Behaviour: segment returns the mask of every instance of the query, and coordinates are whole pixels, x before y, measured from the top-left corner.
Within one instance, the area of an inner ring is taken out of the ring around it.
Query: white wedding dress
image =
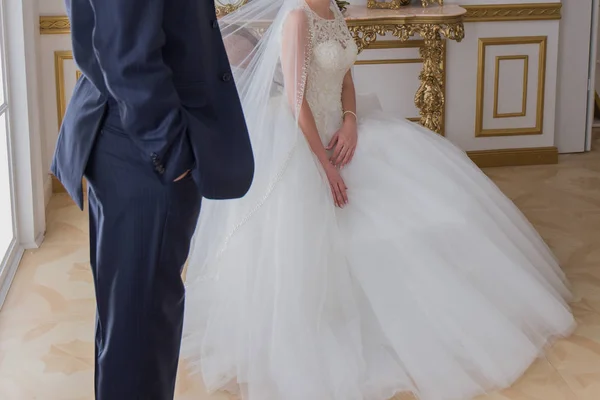
[[[575,323],[566,301],[570,295],[563,274],[548,247],[516,207],[461,151],[444,138],[408,121],[359,108],[358,144],[353,161],[341,171],[348,188],[349,204],[343,209],[335,208],[327,180],[305,141],[291,154],[286,168],[269,194],[269,202],[255,210],[228,239],[227,248],[212,261],[218,264],[218,279],[201,279],[198,266],[189,264],[186,321],[182,357],[198,372],[210,391],[231,390],[248,400],[386,400],[398,393],[411,393],[422,400],[465,400],[481,393],[511,385],[543,351],[550,340],[570,334]],[[311,52],[305,95],[325,144],[341,125],[341,94],[343,77],[356,60],[357,49],[339,13],[333,21],[321,18],[306,6],[311,32]],[[203,218],[211,216],[211,202],[206,202]]]

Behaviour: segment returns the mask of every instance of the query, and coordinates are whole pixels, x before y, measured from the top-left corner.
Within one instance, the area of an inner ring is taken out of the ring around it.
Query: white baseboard
[[[35,247],[31,247],[34,248],[39,248],[42,244],[45,238],[45,233],[47,232],[43,231],[45,232],[41,232],[36,236],[35,241]],[[24,247],[27,248],[29,247]]]
[[[21,244],[21,247],[26,250],[29,249],[35,249],[39,248],[42,244],[44,239],[45,239],[45,232],[46,231],[38,233],[33,242],[25,242]]]
[[[20,263],[24,253],[23,247],[17,244],[15,240],[10,248],[7,256],[0,266],[0,311],[8,294],[9,290],[17,271],[19,264]]]

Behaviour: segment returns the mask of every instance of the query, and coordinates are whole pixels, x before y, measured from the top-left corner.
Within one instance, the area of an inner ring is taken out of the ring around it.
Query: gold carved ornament
[[[216,13],[217,18],[220,18],[235,11],[239,8],[246,4],[249,0],[230,0],[229,2],[221,0],[214,0]]]
[[[440,6],[444,6],[443,5],[444,0],[421,0],[422,6],[425,7],[429,6],[429,4],[434,4],[436,3],[440,5]]]
[[[360,52],[376,41],[378,36],[383,36],[389,33],[401,40],[406,41],[416,35],[422,36],[424,45],[418,50],[423,61],[423,68],[419,75],[420,86],[415,96],[415,104],[420,111],[420,124],[435,132],[441,133],[443,129],[443,119],[445,102],[444,91],[444,73],[443,65],[445,46],[442,37],[459,42],[465,37],[464,26],[461,20],[457,19],[456,21],[443,23],[410,23],[404,24],[382,23],[370,23],[362,21],[358,24],[349,26]]]
[[[70,23],[69,19],[65,16],[41,16],[40,19],[40,33],[45,34],[70,34]]]
[[[467,10],[467,12],[464,18],[465,22],[490,22],[513,21],[551,20],[557,20],[561,19],[561,15],[562,3],[529,3],[527,4],[510,4],[488,5],[469,5],[461,6]]]

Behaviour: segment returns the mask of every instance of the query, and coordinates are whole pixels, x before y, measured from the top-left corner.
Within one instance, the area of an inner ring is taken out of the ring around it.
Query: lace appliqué
[[[314,45],[331,41],[337,41],[344,49],[348,46],[348,42],[353,40],[347,28],[345,21],[334,11],[334,19],[326,19],[321,17],[317,14],[307,5],[304,6],[309,20],[311,34],[314,40],[313,46]]]
[[[312,52],[311,61],[308,69],[307,84],[305,95],[314,117],[320,135],[324,142],[328,142],[331,137],[340,126],[342,119],[342,108],[341,99],[343,80],[345,75],[352,66],[356,60],[358,50],[341,13],[332,8],[335,18],[331,19],[322,18],[306,5],[305,7],[312,33]]]

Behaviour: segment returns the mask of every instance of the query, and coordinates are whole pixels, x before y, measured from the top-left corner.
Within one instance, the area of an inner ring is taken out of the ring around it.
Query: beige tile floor
[[[88,263],[86,215],[78,211],[65,195],[55,195],[49,207],[47,237],[42,247],[25,255],[0,316],[0,400],[93,400],[93,343],[94,294]],[[580,326],[573,336],[556,344],[548,353],[547,358],[537,361],[513,387],[498,394],[484,396],[481,400],[600,400],[600,151],[586,154],[562,156],[559,165],[545,166],[499,168],[486,171],[509,197],[523,210],[557,254],[573,286],[575,297],[573,308]],[[177,387],[177,400],[209,400],[228,399],[225,395],[206,396],[201,383],[187,377],[184,364],[181,369]]]

